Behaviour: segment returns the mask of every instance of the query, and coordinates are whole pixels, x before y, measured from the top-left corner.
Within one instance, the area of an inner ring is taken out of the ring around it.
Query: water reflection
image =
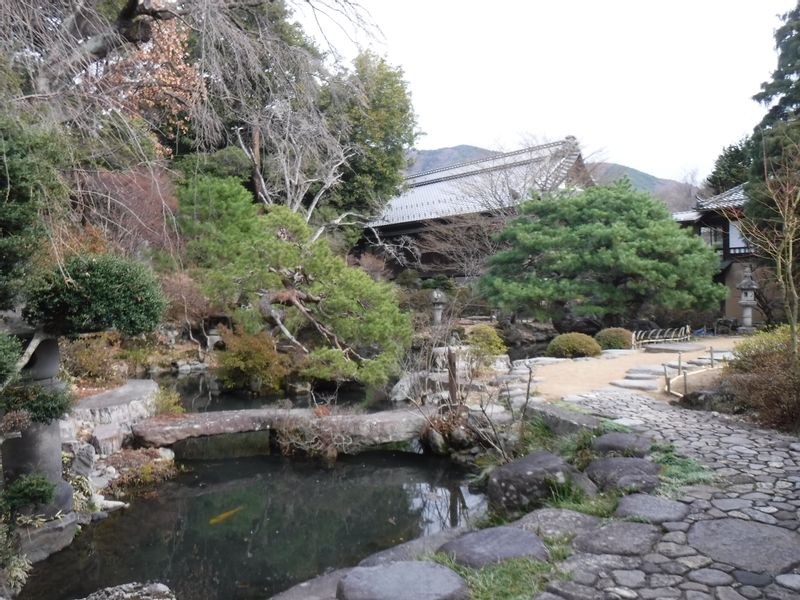
[[[169,584],[182,599],[262,599],[327,570],[352,565],[369,554],[413,538],[462,524],[467,514],[481,503],[481,497],[470,494],[463,483],[464,475],[447,462],[412,455],[383,453],[344,458],[328,470],[313,462],[290,461],[275,457],[230,461],[191,463],[194,471],[163,487],[156,498],[135,500],[129,509],[85,530],[70,547],[36,566],[20,600],[63,600],[84,596],[99,588],[135,580],[159,580]]]
[[[289,397],[285,394],[254,394],[246,390],[229,390],[223,388],[212,371],[176,376],[161,376],[156,379],[162,387],[173,388],[179,393],[183,407],[189,412],[205,412],[259,408],[266,406],[280,406],[302,408],[314,407],[319,403],[328,403],[349,406],[356,405],[369,411],[382,410],[392,407],[385,394],[381,391],[355,386],[316,390],[314,395],[294,395]]]

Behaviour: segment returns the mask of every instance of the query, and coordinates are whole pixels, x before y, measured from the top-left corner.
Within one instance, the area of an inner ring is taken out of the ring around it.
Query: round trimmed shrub
[[[599,344],[591,337],[585,334],[573,332],[556,336],[548,345],[546,352],[547,356],[559,358],[591,357],[601,354],[602,350]]]
[[[600,331],[594,336],[595,341],[599,344],[602,349],[628,349],[632,348],[633,336],[632,332],[623,328],[616,327],[612,328],[607,328]]]
[[[52,272],[43,284],[30,293],[24,312],[25,318],[30,322],[43,324],[50,330],[62,334],[99,331],[114,328],[127,335],[134,335],[151,331],[158,325],[166,307],[166,303],[159,285],[152,272],[142,264],[132,260],[109,254],[72,256],[65,261],[64,270],[66,278],[59,269]]]

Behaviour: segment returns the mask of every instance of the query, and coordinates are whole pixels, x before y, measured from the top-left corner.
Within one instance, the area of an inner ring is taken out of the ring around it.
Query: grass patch
[[[660,478],[662,482],[658,492],[669,497],[676,495],[681,487],[703,483],[712,483],[715,479],[714,472],[693,459],[679,456],[675,452],[673,444],[655,444],[651,450],[651,456],[653,461],[661,466]]]
[[[549,537],[544,537],[542,540],[548,550],[551,562],[562,562],[571,556],[572,552],[570,544],[574,536],[566,535],[565,536]]]
[[[513,559],[478,569],[473,569],[456,564],[450,557],[442,553],[433,556],[434,561],[452,569],[465,579],[470,590],[470,600],[528,600],[544,589],[548,582],[554,579],[563,579],[564,575],[551,564],[525,558]]]
[[[605,493],[590,497],[579,489],[569,484],[555,484],[551,485],[552,494],[551,499],[544,503],[546,507],[571,510],[600,517],[610,517],[616,509],[619,499],[619,495],[614,493]]]
[[[475,520],[474,525],[477,529],[483,529],[505,525],[510,522],[516,519],[519,515],[506,514],[492,511],[487,511]]]
[[[563,436],[557,436],[541,418],[534,418],[525,424],[521,432],[520,441],[516,456],[524,456],[536,451],[548,451],[561,456],[568,462],[580,470],[584,469],[595,456],[591,449],[591,445],[594,435],[592,431],[585,429],[574,434]]]
[[[608,419],[602,419],[600,429],[602,434],[614,432],[625,433],[631,433],[633,429],[625,425],[620,424]]]
[[[591,415],[592,411],[580,405],[573,403],[561,400],[550,403],[553,405],[567,410],[585,415]]]

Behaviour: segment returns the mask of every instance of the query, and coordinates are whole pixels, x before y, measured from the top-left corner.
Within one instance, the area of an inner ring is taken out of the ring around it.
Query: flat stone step
[[[620,380],[615,380],[610,382],[612,386],[627,389],[646,391],[655,391],[660,390],[663,384],[662,381],[653,379],[639,380],[624,379]]]
[[[625,380],[642,380],[644,381],[653,380],[653,373],[635,373],[637,372],[631,373],[630,372],[625,375]]]
[[[627,372],[629,374],[639,373],[644,374],[651,374],[655,376],[663,376],[664,372],[663,365],[643,365],[629,368]]]
[[[499,526],[472,532],[444,544],[439,548],[439,552],[443,552],[451,557],[458,564],[472,568],[479,569],[491,564],[516,558],[529,558],[541,561],[547,561],[549,557],[548,551],[543,542],[535,534],[520,528],[505,526]]]
[[[356,567],[339,580],[336,597],[340,600],[418,600],[422,597],[426,600],[469,600],[469,591],[465,581],[457,574],[445,566],[426,561],[400,561],[372,567]]]
[[[650,344],[643,346],[646,353],[666,353],[689,352],[701,351],[707,348],[707,346],[701,344],[686,342],[682,342],[678,343]]]
[[[602,351],[601,358],[612,359],[620,357],[627,356],[634,354],[638,352],[638,350],[628,349],[609,349]]]
[[[682,521],[689,513],[689,507],[685,504],[677,501],[645,494],[634,494],[625,496],[621,499],[615,512],[615,516],[624,518],[631,517],[644,519],[653,524],[659,524],[669,521]]]

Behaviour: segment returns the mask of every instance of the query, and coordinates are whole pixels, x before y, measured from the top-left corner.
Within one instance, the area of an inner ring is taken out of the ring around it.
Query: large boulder
[[[469,600],[469,591],[465,581],[452,570],[442,565],[425,561],[401,561],[372,567],[356,567],[340,579],[337,588],[336,600]]]
[[[49,521],[39,527],[28,526],[24,527],[18,527],[15,531],[16,540],[18,545],[20,555],[24,556],[32,563],[39,562],[68,546],[72,541],[77,531],[77,515],[73,512],[69,512],[60,518]]]
[[[588,495],[595,495],[596,487],[582,474],[560,457],[548,452],[540,451],[509,463],[493,470],[489,478],[488,489],[489,505],[492,510],[503,513],[525,512],[542,506],[545,501],[552,497],[554,489],[563,486],[570,485],[578,488]]]
[[[643,458],[613,457],[607,457],[594,460],[586,469],[586,474],[601,490],[616,490],[642,492],[649,492],[654,490],[660,483],[658,476],[660,466]]]
[[[549,555],[547,549],[539,538],[534,534],[515,527],[501,526],[481,530],[464,535],[441,546],[438,550],[447,554],[458,564],[477,569],[502,561],[517,558],[530,558],[541,561],[547,561]]]
[[[616,432],[610,432],[595,438],[592,442],[592,449],[599,454],[613,454],[625,456],[643,457],[649,452],[653,442],[647,437],[630,433]]]

